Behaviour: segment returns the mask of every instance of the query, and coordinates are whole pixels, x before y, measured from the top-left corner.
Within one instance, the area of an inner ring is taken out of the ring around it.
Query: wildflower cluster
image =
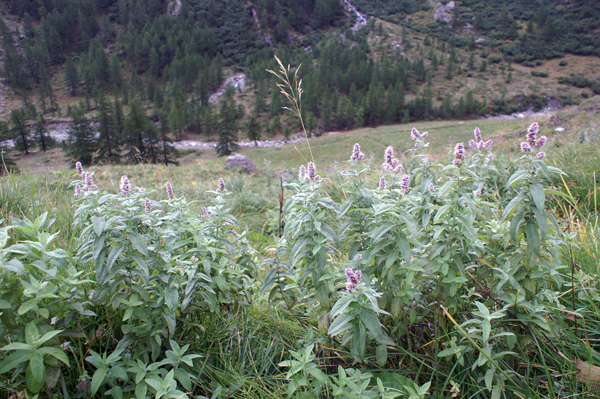
[[[539,130],[539,125],[536,121],[529,126],[526,141],[520,143],[520,147],[522,152],[531,152],[534,148],[540,150],[546,144],[547,140],[546,136],[537,137]],[[546,155],[544,151],[539,151],[536,156],[540,159],[544,159]]]
[[[384,156],[386,161],[381,165],[384,170],[389,172],[392,171],[395,173],[400,173],[402,170],[402,166],[397,158],[394,157],[394,150],[392,146],[388,146],[385,151]]]
[[[227,193],[227,189],[225,188],[225,184],[223,179],[221,178],[219,178],[219,186],[216,192]]]
[[[125,195],[128,195],[131,189],[131,185],[126,175],[121,176],[120,187],[121,192]]]
[[[453,165],[458,167],[465,159],[465,151],[464,144],[462,143],[458,143],[455,147],[454,152],[455,158],[453,162]]]
[[[345,274],[347,278],[348,281],[346,285],[346,290],[350,292],[352,292],[356,287],[359,283],[362,277],[362,273],[361,270],[358,270],[354,271],[350,268],[346,268],[348,269],[345,269]]]
[[[410,176],[406,174],[404,174],[401,179],[401,192],[402,194],[406,194],[410,189],[409,185],[410,183]]]
[[[316,170],[315,166],[313,162],[309,162],[307,167],[305,169],[304,165],[301,165],[299,169],[299,178],[300,180],[309,181],[317,181],[321,179],[321,177],[320,176],[316,174]]]
[[[469,146],[474,149],[481,150],[486,150],[491,149],[493,142],[494,141],[490,139],[486,141],[485,142],[482,138],[480,129],[477,126],[474,130],[474,134],[475,140],[471,139],[469,142]]]
[[[412,128],[411,133],[411,139],[414,141],[420,140],[424,140],[427,138],[428,134],[428,132],[421,133],[420,134],[416,128]]]
[[[364,153],[361,151],[360,146],[358,143],[355,143],[353,148],[353,152],[350,159],[351,161],[352,162],[356,164],[357,163],[364,158]]]

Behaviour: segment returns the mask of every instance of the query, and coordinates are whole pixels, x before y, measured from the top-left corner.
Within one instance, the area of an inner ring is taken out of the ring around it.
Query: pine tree
[[[12,125],[11,130],[14,143],[17,150],[25,154],[29,154],[29,150],[31,146],[29,140],[29,130],[26,124],[26,112],[27,111],[23,110],[16,109],[10,112],[10,118]]]
[[[69,138],[66,148],[67,155],[74,161],[79,161],[85,165],[90,165],[93,161],[97,147],[97,143],[95,135],[91,127],[90,122],[85,115],[85,108],[83,104],[70,106],[68,112],[72,120],[71,124],[68,131]]]
[[[110,163],[118,163],[119,159],[119,147],[117,137],[116,124],[108,104],[103,94],[101,94],[98,100],[98,106],[96,118],[99,122],[99,132],[100,134],[98,144],[98,159]]]
[[[144,163],[149,160],[148,153],[145,142],[145,137],[146,133],[149,128],[149,121],[142,108],[140,102],[136,99],[132,99],[130,106],[130,111],[125,122],[125,139],[124,141],[126,152],[125,156],[130,163]]]
[[[258,144],[257,141],[260,140],[261,136],[261,126],[259,122],[258,122],[256,117],[253,113],[253,115],[251,115],[246,125],[248,139],[255,142],[255,146],[259,145]]]
[[[79,74],[72,60],[72,56],[68,56],[66,60],[64,68],[65,68],[65,83],[69,88],[72,96],[76,95],[79,83]]]
[[[44,118],[44,114],[40,113],[37,120],[34,133],[35,133],[35,138],[37,142],[39,148],[44,152],[48,149],[52,148],[54,143],[52,138],[50,137],[46,128],[46,122]]]
[[[237,123],[236,119],[238,111],[234,101],[231,97],[224,100],[222,104],[220,114],[221,122],[219,128],[219,132],[218,141],[216,149],[218,156],[229,155],[237,150],[239,147],[235,142],[237,139]]]
[[[166,166],[173,164],[177,165],[178,163],[176,160],[176,152],[169,137],[168,132],[169,131],[168,118],[166,111],[162,110],[159,113],[160,128],[159,130],[161,146],[161,162]]]

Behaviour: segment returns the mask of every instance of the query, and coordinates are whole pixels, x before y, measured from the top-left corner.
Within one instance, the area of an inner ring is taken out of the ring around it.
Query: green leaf
[[[175,287],[170,287],[166,290],[165,295],[165,302],[169,310],[173,311],[177,310],[179,303],[179,298],[178,289]]]
[[[387,348],[385,345],[381,344],[377,347],[376,352],[376,357],[378,365],[383,368],[384,367],[387,360]]]
[[[26,362],[29,358],[29,351],[18,350],[10,355],[1,362],[0,363],[0,375],[10,371],[14,371],[20,364]]]
[[[37,341],[40,337],[39,331],[37,326],[32,320],[26,327],[25,335],[26,337],[26,342],[32,344]]]
[[[38,344],[40,345],[46,342],[55,336],[61,333],[64,330],[53,330],[55,331],[51,331],[45,334],[39,339]]]
[[[43,387],[43,384],[45,380],[45,368],[42,355],[34,352],[30,354],[30,361],[27,369],[26,376],[27,386],[31,392],[36,393],[40,391]]]
[[[14,342],[5,346],[1,349],[5,351],[16,350],[25,350],[29,351],[30,350],[34,350],[34,346],[30,344],[22,343],[18,342]]]
[[[92,395],[96,395],[95,394],[98,390],[102,384],[106,376],[108,371],[108,367],[104,366],[101,366],[101,367],[97,369],[93,376],[90,388]]]
[[[92,216],[91,220],[92,222],[94,231],[98,237],[100,237],[104,231],[106,222],[106,220],[104,216]]]
[[[68,358],[66,354],[62,348],[50,347],[43,347],[38,350],[39,353],[43,355],[48,355],[53,357],[62,362],[66,365],[69,366],[69,362]]]
[[[530,186],[530,192],[533,200],[538,210],[541,212],[544,210],[545,197],[545,193],[544,189],[541,184],[537,183],[535,183]]]
[[[493,379],[495,373],[495,369],[493,368],[489,368],[486,372],[485,377],[485,381],[486,387],[490,392],[492,391],[492,387]]]
[[[363,322],[369,332],[379,341],[382,337],[382,332],[381,325],[378,318],[376,313],[373,310],[365,308],[361,308],[358,313],[361,321]]]
[[[334,336],[339,335],[349,329],[354,325],[350,322],[355,319],[353,314],[347,313],[343,313],[338,317],[334,319],[329,328],[328,333],[330,336]]]
[[[146,240],[141,234],[130,232],[132,233],[129,233],[128,237],[133,247],[138,251],[144,255],[148,256],[148,252]]]
[[[510,235],[513,240],[513,241],[517,241],[517,238],[519,227],[523,220],[526,210],[525,208],[522,208],[515,214],[510,223]]]
[[[529,246],[536,255],[540,254],[541,247],[541,243],[539,234],[539,230],[537,224],[533,222],[528,222],[525,227],[525,231],[527,242]]]
[[[511,200],[504,211],[503,215],[503,219],[506,219],[512,212],[514,208],[518,205],[524,200],[525,196],[524,194],[520,193]]]
[[[345,294],[337,301],[336,302],[332,308],[331,313],[331,317],[334,318],[336,317],[346,309],[355,299],[352,295]]]

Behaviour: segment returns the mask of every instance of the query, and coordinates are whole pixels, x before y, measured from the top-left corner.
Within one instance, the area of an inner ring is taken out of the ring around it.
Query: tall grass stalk
[[[303,90],[301,86],[303,80],[298,78],[298,73],[300,69],[301,65],[296,68],[293,74],[293,78],[290,78],[291,74],[290,64],[285,68],[280,59],[276,55],[275,58],[279,65],[279,72],[267,69],[268,72],[276,76],[281,82],[275,83],[280,90],[280,91],[288,100],[291,106],[292,107],[281,107],[290,111],[294,114],[298,116],[307,142],[311,160],[314,164],[314,158],[301,112],[301,97]],[[296,149],[306,162],[306,159],[295,146]]]

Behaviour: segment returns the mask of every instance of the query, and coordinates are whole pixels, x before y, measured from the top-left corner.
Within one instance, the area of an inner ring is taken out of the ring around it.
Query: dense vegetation
[[[587,202],[576,202],[562,179],[574,179],[551,166],[556,160],[554,138],[547,139],[534,123],[522,140],[510,140],[506,148],[515,147],[516,158],[503,157],[484,132],[476,130],[470,143],[457,143],[451,158],[435,161],[428,155],[428,134],[412,130],[410,144],[402,154],[390,147],[373,161],[368,161],[358,145],[349,153],[350,161],[331,175],[311,163],[297,174],[286,177],[280,236],[276,196],[280,189],[268,170],[251,178],[230,173],[218,184],[219,170],[193,168],[197,179],[172,172],[173,184],[167,182],[167,168],[155,166],[79,169],[54,176],[49,183],[35,176],[1,178],[1,216],[21,215],[0,227],[0,321],[1,333],[0,389],[4,396],[39,393],[40,397],[159,397],[314,398],[409,398],[461,396],[488,398],[516,393],[523,397],[559,397],[590,394],[597,382],[594,376],[598,356],[594,342],[600,320],[597,296],[599,242],[595,183],[581,179],[570,186],[592,193]],[[247,231],[238,220],[259,212],[261,202],[274,208],[261,216],[266,227]],[[572,149],[581,156],[599,138],[593,132]]]

